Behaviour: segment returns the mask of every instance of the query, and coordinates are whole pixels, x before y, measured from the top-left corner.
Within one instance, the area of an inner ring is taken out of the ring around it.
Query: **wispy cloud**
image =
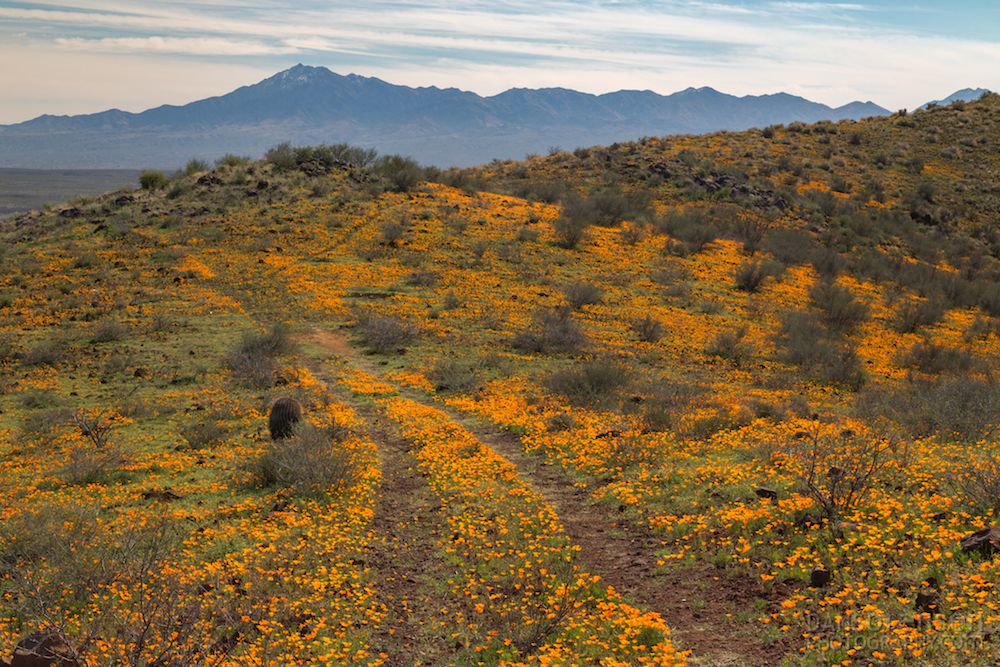
[[[253,41],[221,38],[150,36],[148,37],[127,37],[90,39],[84,38],[56,38],[55,43],[61,47],[99,52],[135,52],[217,56],[281,55],[300,53],[300,49],[294,46],[275,46]]]
[[[0,104],[0,121],[43,111],[61,99],[65,110],[80,111],[72,102],[73,88],[56,91],[41,63],[80,58],[85,53],[95,65],[90,80],[77,82],[76,87],[104,88],[109,107],[127,92],[136,107],[162,102],[162,75],[127,91],[103,80],[126,59],[143,62],[150,72],[173,72],[196,56],[200,80],[210,71],[270,73],[299,60],[414,85],[456,86],[489,94],[513,86],[566,86],[594,92],[626,87],[672,91],[692,85],[710,85],[739,95],[786,90],[836,105],[859,97],[894,106],[913,106],[970,84],[1000,87],[1000,40],[991,36],[977,38],[940,29],[941,15],[920,25],[906,23],[916,14],[900,11],[895,0],[832,2],[797,0],[628,0],[577,2],[566,0],[510,0],[506,2],[426,0],[373,0],[364,4],[342,0],[258,0],[253,4],[224,0],[207,3],[106,0],[63,0],[59,5],[30,1],[0,8],[0,59],[20,65],[0,70],[0,85],[17,92]],[[970,16],[970,25],[1000,18],[1000,8],[993,8],[989,16]],[[46,59],[28,59],[27,54],[44,52]],[[185,76],[193,91],[201,82]],[[249,81],[234,77],[231,87]]]

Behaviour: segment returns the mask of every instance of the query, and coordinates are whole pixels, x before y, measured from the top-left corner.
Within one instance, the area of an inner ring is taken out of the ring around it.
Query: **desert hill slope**
[[[1000,361],[999,96],[861,122],[796,124],[738,133],[656,138],[447,172],[349,147],[274,148],[262,162],[228,158],[211,168],[195,162],[173,179],[146,173],[145,187],[3,220],[0,271],[0,495],[5,518],[0,530],[0,647],[12,652],[42,645],[66,664],[490,664],[776,665],[783,664],[990,664],[1000,591],[996,370]],[[306,417],[293,438],[270,440],[267,409],[279,396],[297,399]]]

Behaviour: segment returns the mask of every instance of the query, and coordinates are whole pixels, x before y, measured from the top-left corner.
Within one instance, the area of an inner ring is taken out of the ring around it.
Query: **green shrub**
[[[997,426],[996,414],[1000,414],[1000,384],[992,381],[971,379],[965,375],[934,380],[917,380],[898,386],[873,388],[862,393],[855,402],[855,412],[865,420],[887,419],[899,425],[912,437],[923,437],[935,434],[972,442],[996,432]]]
[[[92,341],[96,343],[105,343],[118,341],[122,339],[128,334],[129,330],[128,326],[114,319],[106,319],[98,322],[94,329]]]
[[[166,176],[162,172],[153,170],[145,170],[140,174],[139,181],[140,187],[144,190],[157,190],[163,188],[169,182]]]

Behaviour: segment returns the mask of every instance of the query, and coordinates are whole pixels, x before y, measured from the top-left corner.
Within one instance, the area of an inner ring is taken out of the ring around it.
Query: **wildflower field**
[[[1000,363],[1000,96],[976,102],[871,120],[641,141],[446,172],[343,147],[277,148],[260,161],[227,156],[211,169],[198,164],[150,188],[77,201],[0,221],[0,657],[15,665],[791,665],[1000,665],[1000,390],[994,377]],[[302,405],[294,436],[271,440],[268,409],[281,396]]]

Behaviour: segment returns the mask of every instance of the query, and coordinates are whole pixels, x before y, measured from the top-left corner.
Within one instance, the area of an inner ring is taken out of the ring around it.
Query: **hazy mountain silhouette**
[[[443,166],[481,163],[497,158],[515,158],[557,145],[566,148],[623,141],[645,136],[745,129],[795,121],[856,119],[890,113],[872,102],[857,102],[834,108],[788,94],[736,97],[708,88],[691,88],[666,96],[649,91],[624,90],[597,96],[561,88],[509,90],[489,98],[452,88],[398,86],[370,77],[337,74],[325,68],[297,65],[255,84],[182,106],[164,105],[136,114],[115,109],[93,114],[70,116],[45,115],[19,124],[0,126],[0,166],[83,168],[105,167],[176,166],[193,157],[212,159],[226,153],[257,155],[277,142],[288,141],[296,144],[348,142],[413,156],[422,162]]]

